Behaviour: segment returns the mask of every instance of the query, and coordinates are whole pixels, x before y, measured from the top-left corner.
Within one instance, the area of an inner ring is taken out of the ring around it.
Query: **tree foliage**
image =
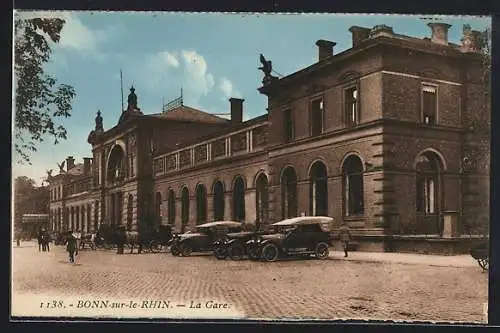
[[[477,45],[482,55],[483,82],[487,86],[489,91],[491,80],[491,55],[492,57],[491,50],[491,28],[487,28],[483,31],[481,31],[477,38]]]
[[[67,137],[67,132],[64,126],[57,121],[71,116],[72,100],[75,95],[74,87],[66,84],[58,84],[56,78],[44,72],[44,64],[48,62],[52,51],[48,41],[58,44],[65,21],[58,18],[27,18],[15,17],[15,48],[14,53],[15,91],[16,97],[14,126],[15,138],[14,151],[20,155],[20,163],[26,162],[30,163],[30,152],[36,151],[37,144],[43,142],[47,135],[54,138],[54,144]]]

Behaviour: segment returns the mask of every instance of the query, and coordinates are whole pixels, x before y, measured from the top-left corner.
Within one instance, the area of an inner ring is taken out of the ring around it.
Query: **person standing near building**
[[[77,240],[72,231],[71,230],[68,234],[66,241],[67,246],[66,249],[69,254],[69,261],[70,263],[74,263],[75,262],[74,257],[75,259],[75,255],[78,255],[78,251]]]
[[[344,257],[348,257],[348,249],[349,243],[352,237],[349,226],[348,226],[347,222],[343,221],[339,231],[340,239],[344,252]]]

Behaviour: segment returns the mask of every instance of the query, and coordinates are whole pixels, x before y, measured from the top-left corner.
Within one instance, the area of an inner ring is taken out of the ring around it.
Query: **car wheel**
[[[172,255],[177,256],[181,255],[180,254],[180,250],[178,245],[174,244],[171,247],[170,252],[171,250]]]
[[[489,268],[489,262],[488,258],[482,258],[477,260],[478,262],[478,263],[483,270],[487,271]]]
[[[329,255],[329,251],[328,244],[322,242],[317,244],[315,250],[315,254],[318,259],[326,259]]]
[[[277,260],[279,255],[279,250],[276,245],[272,244],[266,244],[262,250],[262,259],[266,260],[264,261],[272,262]]]
[[[244,248],[239,244],[238,244],[231,246],[228,251],[229,255],[232,260],[241,260],[244,254]]]
[[[220,260],[226,259],[227,257],[227,252],[224,248],[218,247],[217,247],[214,252],[215,257]]]
[[[258,260],[260,258],[259,251],[257,246],[249,246],[247,250],[248,255],[251,260]]]
[[[192,250],[192,249],[189,245],[183,244],[180,247],[180,254],[183,256],[189,256],[191,254]]]

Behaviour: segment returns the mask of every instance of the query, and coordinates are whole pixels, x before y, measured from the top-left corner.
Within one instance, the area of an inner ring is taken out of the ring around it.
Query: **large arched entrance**
[[[111,184],[115,183],[124,179],[125,175],[125,154],[121,146],[115,145],[112,149],[109,157],[107,173],[107,178],[109,183]]]
[[[232,202],[233,220],[243,222],[245,219],[245,187],[243,179],[241,177],[237,177],[234,182],[233,191]]]
[[[224,189],[223,185],[221,181],[218,181],[214,184],[213,189],[213,202],[214,220],[216,221],[220,221],[224,219],[225,200],[224,199]]]
[[[269,208],[269,199],[268,178],[264,173],[260,173],[257,178],[255,188],[256,186],[256,209],[257,227],[262,223],[266,222],[268,218]]]
[[[310,191],[309,198],[311,215],[316,216],[328,216],[328,180],[326,167],[323,162],[317,161],[311,167],[309,176],[310,180]]]
[[[298,215],[297,198],[297,176],[294,168],[290,166],[286,167],[282,174],[281,180],[281,184],[282,218],[284,219],[292,217],[296,217]]]

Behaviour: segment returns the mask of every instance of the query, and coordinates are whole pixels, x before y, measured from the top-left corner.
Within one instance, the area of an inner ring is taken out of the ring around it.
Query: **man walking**
[[[71,263],[75,263],[74,256],[79,254],[78,253],[77,238],[73,235],[72,231],[70,231],[66,241],[67,246],[66,249],[69,254],[69,262]]]
[[[344,252],[344,257],[348,257],[348,249],[349,243],[352,237],[351,236],[350,230],[348,224],[344,221],[340,227],[340,239]]]

